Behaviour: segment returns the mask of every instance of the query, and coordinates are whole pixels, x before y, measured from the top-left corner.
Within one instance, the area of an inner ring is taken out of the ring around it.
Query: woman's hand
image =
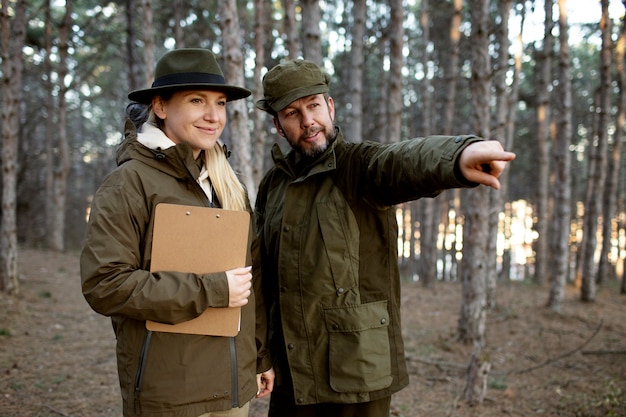
[[[237,268],[232,270],[226,271],[229,291],[229,307],[242,307],[248,303],[248,299],[251,294],[252,285],[251,280],[252,278],[251,267],[247,267],[243,268]]]

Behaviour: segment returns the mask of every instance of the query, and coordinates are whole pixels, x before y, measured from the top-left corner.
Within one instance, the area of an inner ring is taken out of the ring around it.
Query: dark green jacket
[[[482,139],[472,136],[445,137],[437,136],[391,144],[367,143],[358,144],[346,143],[341,132],[323,156],[309,167],[295,168],[292,152],[285,157],[276,145],[273,150],[274,167],[267,173],[260,186],[255,210],[266,304],[269,310],[270,346],[278,387],[291,384],[297,405],[328,402],[349,403],[369,401],[390,395],[408,385],[400,318],[400,288],[397,245],[398,231],[394,205],[426,196],[433,196],[445,189],[472,185],[462,178],[455,166],[458,155],[468,144]]]
[[[241,331],[235,338],[152,332],[146,330],[145,321],[150,320],[172,324],[192,319],[209,307],[227,307],[229,297],[227,280],[224,272],[203,275],[172,272],[150,273],[151,245],[155,205],[161,202],[209,207],[209,202],[196,180],[200,172],[188,145],[182,144],[163,150],[152,150],[138,143],[135,128],[127,122],[124,141],[118,152],[118,168],[107,177],[93,198],[88,228],[80,260],[83,295],[94,310],[111,318],[117,341],[118,370],[125,416],[197,416],[210,411],[230,409],[234,404],[240,406],[253,398],[257,390],[256,373],[271,367],[264,348],[264,337],[255,339],[255,298],[253,293],[248,305],[242,308]],[[260,348],[257,366],[257,342]]]

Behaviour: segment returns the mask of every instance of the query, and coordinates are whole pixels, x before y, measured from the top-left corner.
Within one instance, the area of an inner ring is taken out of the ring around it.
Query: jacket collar
[[[285,155],[278,144],[274,144],[271,151],[272,157],[276,167],[282,170],[294,178],[297,177],[302,180],[316,174],[336,169],[336,147],[345,142],[343,134],[340,128],[336,126],[335,128],[337,133],[335,140],[331,142],[325,152],[305,167],[301,169],[296,169],[296,152],[292,149]]]

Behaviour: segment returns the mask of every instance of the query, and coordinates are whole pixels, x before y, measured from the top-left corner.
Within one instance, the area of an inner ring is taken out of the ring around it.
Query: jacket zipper
[[[141,414],[139,398],[141,391],[142,383],[145,369],[147,362],[147,355],[151,339],[152,331],[148,331],[145,336],[143,345],[140,353],[138,370],[136,376],[135,380],[134,393],[134,406],[136,414]]]
[[[229,337],[230,352],[231,358],[231,379],[232,401],[232,408],[239,408],[238,399],[238,381],[237,370],[238,366],[237,362],[237,358],[235,341],[235,337]]]

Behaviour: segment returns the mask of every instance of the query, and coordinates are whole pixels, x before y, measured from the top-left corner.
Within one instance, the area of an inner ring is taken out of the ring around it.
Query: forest
[[[86,0],[1,0],[1,152],[0,293],[16,296],[20,291],[18,257],[24,248],[66,253],[80,250],[91,197],[107,174],[114,168],[117,145],[121,143],[128,92],[151,85],[156,60],[166,51],[181,47],[210,48],[220,59],[227,81],[251,89],[253,98],[229,106],[229,127],[222,138],[232,152],[231,161],[254,202],[257,185],[272,162],[268,151],[275,142],[282,145],[269,117],[252,104],[262,96],[261,79],[268,69],[285,60],[302,56],[321,65],[332,75],[331,94],[336,104],[336,122],[351,141],[395,142],[419,136],[470,134],[497,140],[517,155],[501,179],[502,189],[449,190],[438,196],[397,206],[397,218],[400,226],[398,259],[405,282],[416,282],[427,288],[439,282],[462,283],[458,340],[476,346],[473,356],[478,358],[484,339],[485,307],[494,307],[497,284],[521,281],[539,287],[547,309],[560,312],[567,287],[575,290],[581,303],[594,303],[601,289],[626,295],[626,169],[624,126],[626,119],[626,4],[615,0],[352,0],[226,0],[222,1]],[[467,401],[482,401],[468,390]]]

